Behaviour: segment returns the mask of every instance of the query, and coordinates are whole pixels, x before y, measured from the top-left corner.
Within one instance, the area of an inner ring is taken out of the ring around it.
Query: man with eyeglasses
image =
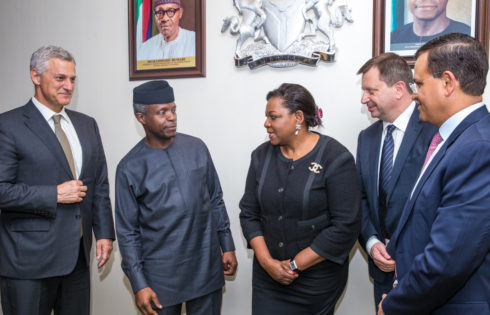
[[[395,260],[386,252],[386,247],[398,224],[402,210],[424,161],[426,150],[437,128],[429,124],[420,122],[419,113],[412,100],[411,92],[408,85],[414,81],[411,70],[403,58],[393,53],[385,53],[370,59],[359,69],[358,74],[362,74],[362,93],[361,103],[365,104],[372,117],[380,119],[359,134],[356,162],[362,185],[362,210],[363,214],[362,227],[359,240],[368,255],[369,273],[373,280],[375,305],[379,303],[383,293],[387,293],[392,289],[394,280]]]
[[[137,54],[137,60],[149,60],[188,57],[194,57],[196,54],[195,44],[196,40],[195,32],[184,29],[179,26],[180,21],[183,15],[183,10],[180,0],[156,0],[154,3],[154,16],[159,33],[148,40],[143,44]]]
[[[490,294],[490,114],[482,101],[489,65],[485,49],[478,40],[460,33],[452,33],[430,41],[420,48],[415,55],[414,80],[417,90],[414,94],[420,113],[420,119],[438,127],[438,131],[434,136],[427,151],[425,162],[403,212],[397,229],[386,249],[396,260],[397,287],[390,292],[380,304],[380,314],[430,314],[436,315],[469,314],[490,314],[489,298]]]

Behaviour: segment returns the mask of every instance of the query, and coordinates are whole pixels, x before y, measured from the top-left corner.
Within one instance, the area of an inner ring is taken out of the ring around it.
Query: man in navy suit
[[[380,119],[360,133],[358,138],[357,157],[356,162],[362,185],[362,209],[363,217],[362,228],[359,240],[361,245],[366,251],[369,256],[368,260],[370,277],[373,277],[375,305],[380,302],[382,294],[390,291],[393,286],[394,277],[395,261],[386,251],[386,246],[397,226],[403,208],[423,162],[427,148],[436,128],[431,125],[419,121],[419,114],[412,100],[411,91],[408,86],[413,80],[412,72],[408,65],[402,57],[392,53],[384,53],[369,60],[359,69],[358,74],[362,74],[362,85],[363,93],[361,102],[366,105],[372,117]],[[380,172],[383,150],[388,151],[386,141],[392,136],[391,161],[387,161],[391,170],[391,178],[383,188]]]
[[[388,251],[396,260],[398,284],[384,299],[380,304],[379,314],[435,314],[490,314],[489,300],[490,290],[490,115],[482,100],[488,69],[488,58],[483,47],[476,39],[464,34],[454,33],[431,40],[416,52],[414,99],[419,103],[420,119],[440,127],[429,147],[424,164],[410,197],[404,208],[399,224],[388,246]]]
[[[90,288],[89,261],[93,230],[96,238],[96,255],[99,269],[107,262],[111,253],[114,236],[113,221],[109,195],[106,161],[97,125],[93,118],[64,108],[71,101],[76,79],[75,62],[71,54],[60,47],[44,46],[34,52],[31,58],[30,73],[35,92],[34,97],[25,105],[0,115],[0,286],[3,315],[16,315],[50,314],[53,309],[55,314],[90,314]]]

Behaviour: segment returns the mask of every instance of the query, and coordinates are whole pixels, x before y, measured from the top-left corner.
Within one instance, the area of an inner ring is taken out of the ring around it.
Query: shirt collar
[[[443,140],[447,140],[452,133],[461,122],[469,115],[474,111],[485,105],[482,101],[478,103],[474,104],[463,109],[456,113],[443,123],[439,129],[439,132]]]
[[[383,121],[383,131],[385,130],[388,125],[394,125],[396,128],[404,133],[407,127],[412,114],[415,107],[415,103],[413,101],[395,120],[393,123],[391,123]]]
[[[62,108],[61,112],[58,113],[52,110],[40,102],[34,97],[32,97],[32,102],[41,113],[44,118],[45,118],[47,122],[51,120],[53,115],[60,114],[65,120],[70,121],[68,117],[64,107]]]

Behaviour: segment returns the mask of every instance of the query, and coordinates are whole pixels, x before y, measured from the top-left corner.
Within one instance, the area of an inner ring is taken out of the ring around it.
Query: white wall
[[[250,314],[251,294],[251,253],[247,251],[240,229],[238,217],[238,203],[242,195],[251,151],[267,138],[263,125],[266,93],[284,81],[302,84],[309,89],[324,112],[324,133],[337,138],[355,155],[357,134],[372,122],[360,102],[360,77],[355,74],[359,67],[372,55],[372,1],[352,0],[347,3],[353,8],[354,24],[345,26],[336,33],[338,46],[337,61],[331,64],[320,64],[316,69],[302,66],[286,69],[274,69],[266,67],[253,71],[235,68],[233,58],[236,37],[220,33],[222,18],[236,13],[232,0],[207,0],[207,78],[169,80],[175,92],[179,118],[179,131],[201,137],[208,145],[220,176],[237,249],[239,267],[237,276],[226,283],[222,314]],[[106,0],[102,1],[89,0],[77,1],[45,0],[41,1],[0,1],[1,72],[0,77],[0,112],[23,105],[34,94],[28,71],[28,64],[31,53],[40,46],[47,44],[59,45],[72,52],[77,61],[78,86],[70,107],[97,118],[108,161],[112,200],[114,195],[114,174],[118,161],[144,134],[132,115],[132,88],[142,82],[130,82],[128,78],[128,18],[127,1]],[[92,314],[136,314],[131,291],[120,266],[120,253],[116,243],[114,254],[108,266],[100,272],[92,262]],[[345,294],[338,305],[337,314],[373,314],[372,286],[368,279],[366,261],[357,247],[352,252],[349,280]]]

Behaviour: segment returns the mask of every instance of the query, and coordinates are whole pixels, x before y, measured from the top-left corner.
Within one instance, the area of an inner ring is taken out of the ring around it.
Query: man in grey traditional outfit
[[[134,88],[133,103],[136,119],[143,125],[146,135],[118,164],[116,176],[116,225],[122,259],[122,268],[130,281],[138,308],[145,314],[181,314],[181,304],[185,301],[187,314],[220,314],[224,275],[233,275],[237,267],[234,245],[219,180],[207,147],[200,139],[176,132],[177,122],[173,90],[166,81],[151,81]]]

